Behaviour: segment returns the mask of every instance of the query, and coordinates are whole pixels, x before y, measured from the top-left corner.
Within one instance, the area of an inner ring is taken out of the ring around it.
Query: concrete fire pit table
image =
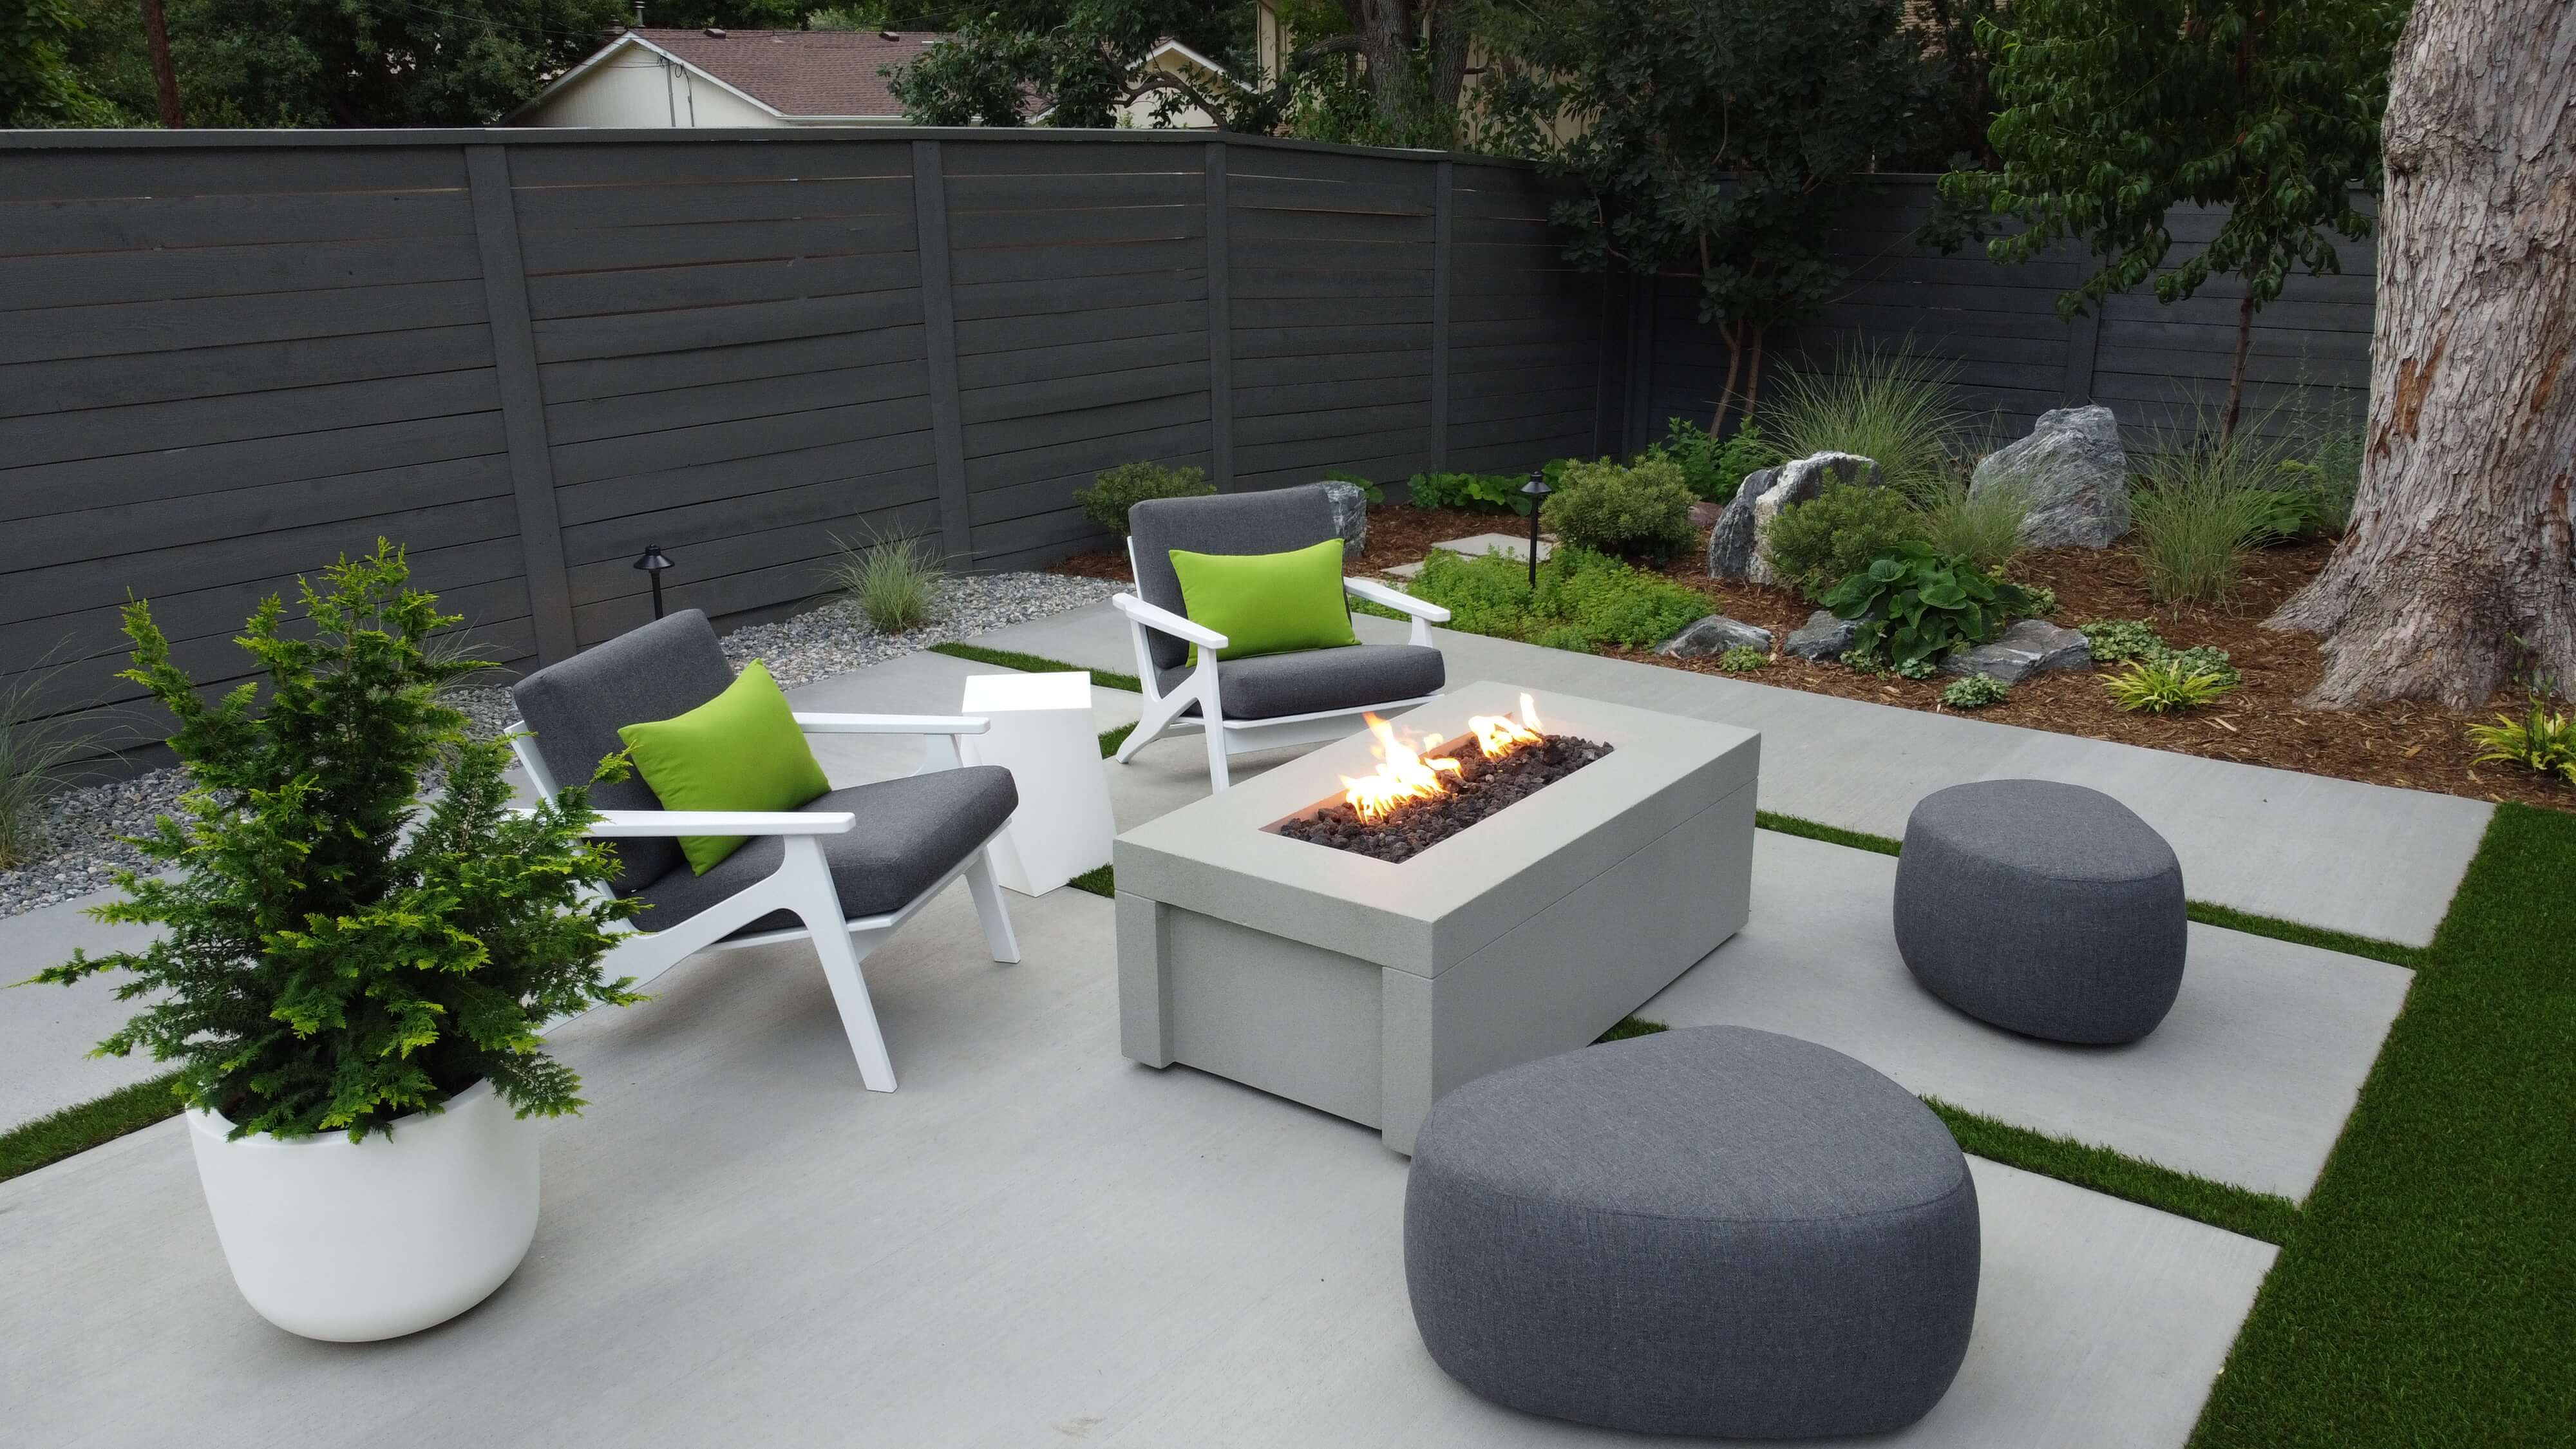
[[[1611,744],[1613,751],[1398,864],[1281,835],[1278,823],[1342,801],[1344,776],[1367,777],[1377,764],[1369,735],[1343,740],[1126,833],[1114,843],[1122,1044],[1126,1056],[1158,1068],[1181,1062],[1379,1129],[1388,1147],[1409,1155],[1418,1126],[1439,1095],[1483,1074],[1590,1043],[1733,934],[1747,918],[1760,736],[1745,729],[1532,689],[1542,730]],[[1464,736],[1469,715],[1515,715],[1523,688],[1479,681],[1396,719],[1407,736]]]

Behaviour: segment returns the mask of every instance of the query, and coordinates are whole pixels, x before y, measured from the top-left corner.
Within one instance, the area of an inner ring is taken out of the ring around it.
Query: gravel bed
[[[845,602],[835,602],[780,622],[744,627],[722,638],[726,654],[737,666],[758,656],[782,686],[790,688],[947,642],[1099,602],[1120,589],[1113,582],[1041,573],[1007,573],[959,577],[943,581],[938,619],[922,628],[895,634],[878,633]],[[16,870],[0,871],[0,919],[110,887],[116,868],[142,868],[148,863],[119,837],[147,832],[158,815],[174,810],[184,782],[177,769],[161,769],[129,779],[67,790],[50,802],[45,826],[52,852]],[[453,701],[468,714],[477,737],[491,737],[517,717],[505,688],[461,690]]]

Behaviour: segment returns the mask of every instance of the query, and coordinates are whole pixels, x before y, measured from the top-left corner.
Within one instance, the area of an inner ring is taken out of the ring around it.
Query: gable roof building
[[[902,109],[879,72],[916,58],[940,37],[932,32],[738,31],[644,28],[627,30],[511,115],[511,125],[580,127],[713,127],[901,125]]]

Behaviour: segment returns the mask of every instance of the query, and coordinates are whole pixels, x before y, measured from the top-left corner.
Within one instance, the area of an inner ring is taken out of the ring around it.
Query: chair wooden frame
[[[1140,595],[1121,593],[1110,601],[1127,618],[1144,698],[1142,717],[1114,757],[1123,766],[1145,745],[1166,734],[1198,730],[1205,735],[1212,789],[1222,791],[1231,785],[1227,757],[1235,753],[1329,741],[1351,733],[1350,721],[1368,713],[1408,708],[1439,697],[1431,694],[1324,711],[1233,722],[1223,717],[1219,691],[1217,652],[1229,644],[1226,635],[1145,601]],[[1410,617],[1409,645],[1431,647],[1430,624],[1449,622],[1449,611],[1372,580],[1343,578],[1347,594],[1398,610]],[[1198,646],[1198,663],[1170,694],[1163,693],[1148,630]],[[1183,714],[1194,704],[1200,712],[1194,719]],[[1134,542],[1127,545],[1134,574]]]
[[[604,967],[609,978],[632,977],[639,986],[696,953],[728,951],[798,939],[811,939],[868,1091],[895,1091],[896,1075],[862,974],[862,962],[960,875],[966,879],[994,961],[1018,963],[1021,953],[989,857],[996,830],[944,876],[891,913],[855,918],[846,916],[822,850],[821,837],[853,831],[858,822],[851,812],[605,811],[588,834],[607,839],[717,835],[780,836],[785,850],[779,869],[757,883],[663,931],[650,931],[627,921]],[[956,736],[985,733],[991,722],[979,717],[913,716],[797,713],[793,718],[806,734],[912,734],[925,736],[927,770],[961,766]],[[537,790],[552,798],[559,788],[523,722],[508,727],[515,752]],[[733,937],[742,926],[784,908],[804,923],[798,927]]]

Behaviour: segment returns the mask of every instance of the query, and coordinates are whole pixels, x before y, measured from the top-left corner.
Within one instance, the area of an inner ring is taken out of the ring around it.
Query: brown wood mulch
[[[2321,569],[2332,545],[2312,542],[2253,553],[2233,598],[2224,606],[2156,605],[2133,554],[2122,548],[2037,550],[2014,563],[2015,578],[2057,591],[2061,625],[2116,619],[2148,619],[2174,648],[2211,645],[2228,650],[2245,683],[2212,707],[2163,716],[2120,711],[2101,686],[2102,671],[2039,674],[2015,687],[2007,701],[1972,713],[1981,720],[2379,784],[2576,811],[2576,786],[2511,766],[2477,763],[2464,727],[2523,707],[2518,693],[2499,693],[2488,709],[2466,716],[2427,702],[2400,701],[2335,712],[2306,709],[2295,703],[2323,674],[2313,636],[2263,630],[2259,623]],[[1526,527],[1516,516],[1391,506],[1372,510],[1365,566],[1376,570],[1422,559],[1439,540]],[[1767,668],[1734,679],[1950,714],[1937,698],[1949,675],[1918,682],[1780,656]],[[1708,579],[1694,555],[1674,561],[1665,574],[1711,597],[1713,610],[1768,629],[1783,640],[1815,607],[1793,591]],[[1085,577],[1127,579],[1124,553],[1078,555],[1055,568]],[[1671,660],[1622,649],[1616,656],[1665,667],[1721,674],[1715,659]]]

